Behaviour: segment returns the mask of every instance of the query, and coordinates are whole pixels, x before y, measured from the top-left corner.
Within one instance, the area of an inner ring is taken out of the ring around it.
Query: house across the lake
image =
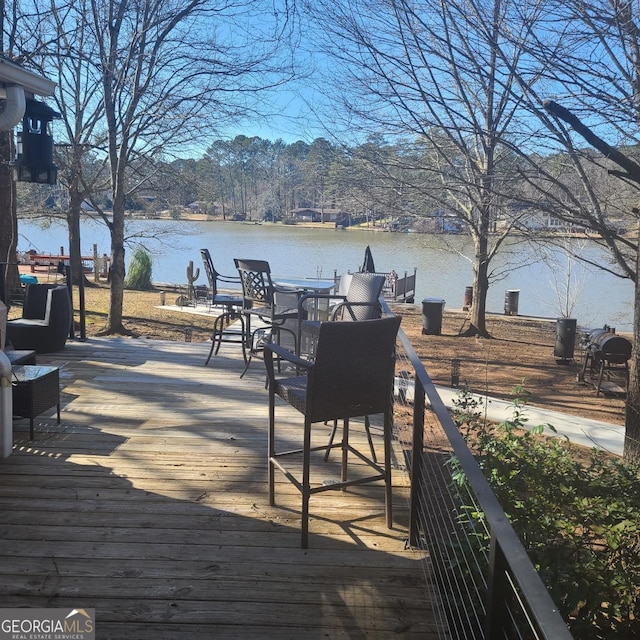
[[[301,207],[299,208],[293,209],[289,212],[289,216],[296,221],[313,222],[325,222],[335,223],[339,216],[346,214],[340,209],[319,207],[321,208]]]
[[[356,224],[364,223],[367,219],[365,215],[355,215],[338,208],[324,207],[300,207],[289,211],[289,218],[297,222],[308,222],[331,223],[338,227],[347,227]]]

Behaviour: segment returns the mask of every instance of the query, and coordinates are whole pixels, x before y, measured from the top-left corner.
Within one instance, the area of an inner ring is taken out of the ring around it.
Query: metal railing
[[[570,640],[572,636],[501,506],[408,339],[401,327],[397,357],[396,399],[397,417],[396,433],[411,480],[409,544],[428,551],[426,573],[433,576],[443,620],[449,628],[448,639],[513,639]],[[391,313],[388,305],[384,304],[385,312]]]

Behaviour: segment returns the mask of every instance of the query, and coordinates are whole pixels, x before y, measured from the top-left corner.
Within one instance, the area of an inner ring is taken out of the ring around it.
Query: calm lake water
[[[268,259],[273,273],[280,275],[331,278],[335,272],[358,271],[363,261],[365,248],[370,245],[377,271],[395,271],[400,275],[417,267],[416,303],[428,297],[443,298],[449,308],[459,308],[463,305],[465,287],[472,285],[471,246],[466,238],[455,236],[440,236],[328,229],[313,229],[291,226],[212,222],[135,221],[129,225],[127,234],[133,242],[146,235],[145,247],[153,256],[153,281],[168,283],[186,283],[186,270],[190,259],[201,271],[198,283],[207,282],[198,250],[203,247],[209,248],[217,271],[234,275],[233,257]],[[595,269],[570,262],[563,251],[557,249],[544,251],[511,242],[506,253],[496,260],[494,270],[496,279],[490,288],[487,303],[488,311],[503,313],[506,290],[519,290],[518,314],[556,318],[563,315],[566,308],[582,327],[616,326],[619,331],[631,331],[633,284]],[[32,248],[42,253],[57,253],[63,246],[68,251],[68,236],[65,224],[54,224],[44,227],[35,222],[20,220],[18,249],[22,252]],[[96,243],[100,254],[110,252],[109,235],[105,225],[86,220],[82,226],[82,253],[90,256]],[[595,246],[581,241],[572,241],[582,253],[602,262],[605,258]]]

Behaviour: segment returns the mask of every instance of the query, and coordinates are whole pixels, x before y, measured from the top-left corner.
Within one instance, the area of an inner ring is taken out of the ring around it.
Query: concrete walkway
[[[589,447],[596,447],[611,453],[622,456],[625,430],[624,426],[611,424],[527,405],[525,411],[525,416],[528,420],[529,425],[534,426],[550,424],[555,428],[558,436],[566,436],[571,442]],[[502,400],[483,396],[474,395],[473,397],[483,402],[487,417],[491,421],[500,422],[510,418],[513,413],[513,401]],[[445,405],[451,408],[459,390],[435,385],[437,390]],[[548,435],[553,433],[550,429],[546,429]]]

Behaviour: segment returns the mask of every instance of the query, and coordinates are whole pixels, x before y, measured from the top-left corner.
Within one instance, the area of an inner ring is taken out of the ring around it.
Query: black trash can
[[[504,315],[518,315],[518,310],[519,298],[520,290],[508,290],[505,292]]]
[[[572,360],[574,356],[574,351],[576,338],[577,324],[577,320],[569,318],[558,318],[556,324],[556,329],[554,351],[554,356],[557,360],[565,362]]]
[[[425,298],[422,302],[422,321],[423,325],[422,334],[441,335],[443,313],[446,300],[437,298]]]

